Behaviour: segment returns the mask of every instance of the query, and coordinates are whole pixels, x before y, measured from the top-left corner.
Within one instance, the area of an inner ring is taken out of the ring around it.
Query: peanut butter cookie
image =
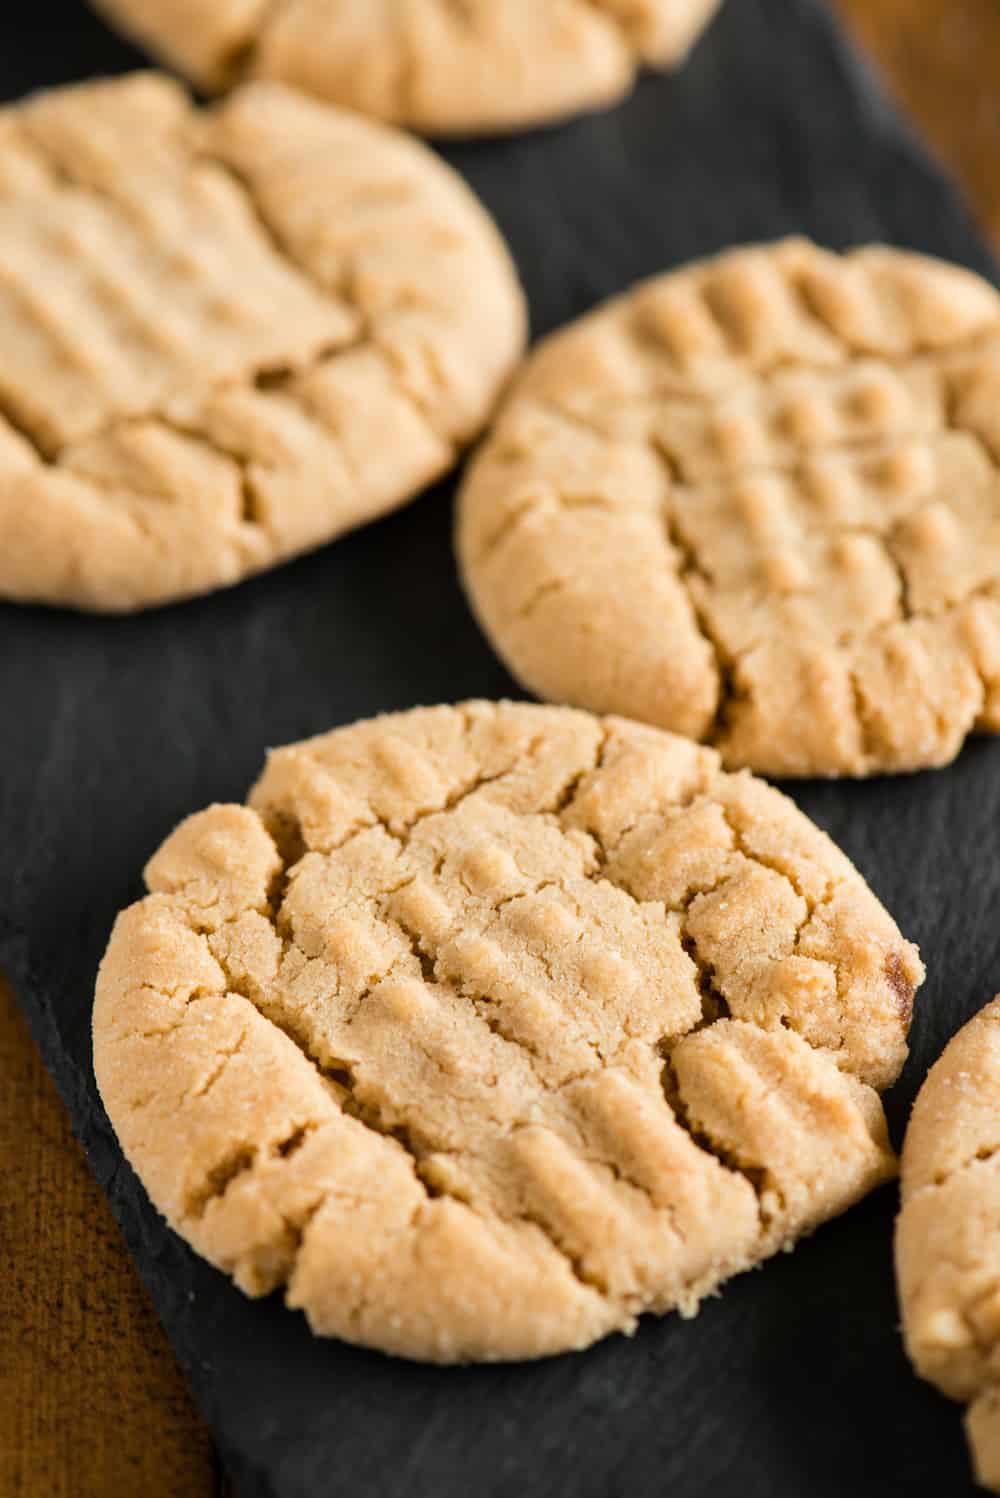
[[[1000,730],[1000,298],[988,283],[957,267],[884,247],[836,256],[799,240],[730,252],[644,284],[546,342],[524,368],[463,488],[457,544],[468,593],[484,629],[518,680],[543,697],[639,718],[716,745],[726,763],[780,776],[857,775],[944,765],[970,732]]]
[[[1000,1493],[1000,998],[996,998],[957,1033],[932,1068],[918,1096],[905,1139],[902,1162],[902,1205],[896,1232],[897,1277],[906,1347],[916,1370],[952,1398],[969,1404],[966,1426],[978,1482]]]
[[[142,74],[38,95],[0,112],[0,596],[101,610],[131,610],[222,587],[313,547],[404,502],[453,465],[459,448],[478,432],[523,346],[526,314],[512,265],[493,223],[459,178],[422,146],[382,126],[317,103],[274,84],[249,84],[212,112],[196,111],[178,86],[159,76]]]
[[[279,0],[95,0],[108,19],[209,91],[220,91],[251,77],[282,80],[332,102],[431,134],[494,133],[551,121],[578,111],[612,104],[629,91],[642,64],[664,69],[679,65],[717,8],[720,0]]]
[[[126,1154],[175,1229],[251,1296],[281,1287],[317,1331],[413,1358],[444,1362],[529,1358],[582,1347],[654,1310],[691,1312],[723,1280],[791,1243],[895,1173],[879,1095],[901,1068],[920,961],[845,857],[779,793],[747,775],[723,774],[715,752],[644,726],[563,709],[477,702],[382,717],[274,753],[247,806],[216,806],[183,822],[147,866],[148,896],[119,916],[97,983],[93,1059],[102,1096]]]

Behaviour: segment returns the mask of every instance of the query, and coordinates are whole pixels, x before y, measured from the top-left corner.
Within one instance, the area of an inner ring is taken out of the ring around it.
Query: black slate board
[[[281,571],[214,598],[121,622],[0,606],[0,965],[9,975],[244,1498],[564,1498],[885,1498],[945,1498],[972,1492],[957,1411],[911,1377],[898,1340],[889,1248],[896,1193],[886,1189],[795,1251],[733,1284],[694,1321],[647,1321],[633,1341],[615,1337],[586,1354],[521,1368],[425,1370],[308,1337],[304,1322],[272,1300],[251,1305],[166,1229],[121,1157],[94,1090],[88,1046],[92,980],[116,910],[140,893],[139,868],[180,816],[215,799],[241,799],[267,748],[380,710],[515,690],[475,629],[457,587],[449,545],[452,487],[446,484],[401,514]],[[733,242],[801,230],[836,246],[877,238],[949,256],[990,274],[990,262],[958,199],[839,39],[820,0],[732,0],[678,79],[648,79],[621,110],[518,140],[448,149],[508,232],[530,294],[536,332],[546,331],[638,277]],[[947,1037],[1000,986],[1000,744],[975,743],[949,771],[896,781],[792,788],[801,805],[842,843],[926,955],[931,975],[919,1001],[911,1063],[888,1104],[897,1140],[916,1087]],[[81,5],[39,0],[0,19],[0,97],[137,62]]]

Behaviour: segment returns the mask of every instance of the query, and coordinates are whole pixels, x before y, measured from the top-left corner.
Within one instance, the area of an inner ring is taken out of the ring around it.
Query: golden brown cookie
[[[906,1347],[916,1370],[952,1398],[969,1404],[966,1425],[978,1482],[1000,1493],[1000,996],[961,1029],[931,1069],[914,1106],[902,1153],[902,1207],[895,1230],[897,1279]]]
[[[887,248],[867,248],[842,257],[797,240],[730,252],[641,285],[545,343],[526,365],[464,484],[457,545],[468,593],[484,629],[519,681],[542,696],[599,711],[621,712],[714,744],[726,763],[777,775],[857,775],[941,765],[955,756],[969,732],[1000,730],[1000,299],[989,284],[957,267]]]
[[[251,77],[282,80],[338,104],[431,134],[490,133],[551,121],[584,110],[611,104],[629,91],[641,64],[667,69],[680,64],[718,6],[720,0],[278,0],[94,0],[107,18],[209,91],[220,91]]]
[[[146,868],[149,896],[120,915],[97,981],[93,1059],[102,1096],[126,1154],[170,1224],[252,1296],[281,1287],[317,1331],[405,1356],[444,1362],[528,1358],[581,1347],[653,1310],[693,1313],[704,1294],[844,1209],[895,1172],[879,1095],[901,1068],[920,961],[845,857],[779,793],[747,775],[724,775],[714,752],[643,726],[562,709],[481,702],[380,717],[274,753],[247,806],[216,806],[183,822]]]
[[[478,432],[524,344],[525,309],[510,259],[490,219],[459,178],[422,146],[388,129],[269,84],[250,84],[210,113],[197,111],[177,85],[152,74],[44,93],[0,112],[0,597],[126,611],[218,588],[309,549],[404,502],[453,465],[459,448]]]

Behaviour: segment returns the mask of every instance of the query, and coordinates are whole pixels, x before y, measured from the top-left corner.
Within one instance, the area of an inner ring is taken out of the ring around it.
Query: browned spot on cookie
[[[896,999],[900,1015],[904,1023],[908,1025],[912,1016],[914,995],[914,987],[907,977],[902,961],[898,954],[892,953],[887,957],[883,970]]]
[[[275,1153],[281,1158],[286,1159],[295,1154],[307,1140],[310,1130],[305,1126],[299,1126],[288,1137],[276,1146]]]

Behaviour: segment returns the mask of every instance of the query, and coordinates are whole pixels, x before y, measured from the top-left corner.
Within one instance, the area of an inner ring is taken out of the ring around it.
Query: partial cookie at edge
[[[996,998],[955,1035],[929,1073],[916,1100],[904,1144],[902,1163],[902,1206],[896,1229],[896,1269],[905,1343],[917,1372],[952,1398],[969,1404],[966,1425],[978,1481],[1000,1493],[1000,997]]]
[[[275,79],[390,122],[438,135],[500,132],[553,121],[582,110],[609,106],[627,93],[641,64],[664,68],[679,66],[719,5],[719,0],[502,0],[465,0],[457,7],[452,0],[288,0],[276,7],[264,0],[94,0],[106,17],[206,89],[217,92],[249,77]]]

